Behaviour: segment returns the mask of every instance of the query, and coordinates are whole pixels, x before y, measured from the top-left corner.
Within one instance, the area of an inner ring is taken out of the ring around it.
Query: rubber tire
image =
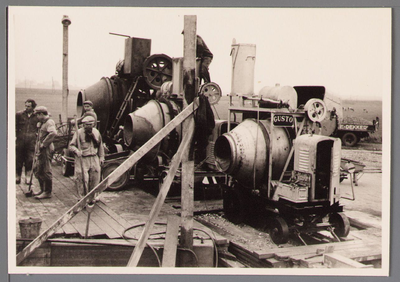
[[[272,241],[277,245],[287,243],[289,238],[289,229],[288,225],[284,219],[278,216],[274,218],[273,218],[271,223],[270,226],[270,231],[269,233]]]
[[[228,187],[223,190],[223,208],[225,216],[228,220],[235,224],[239,224],[244,222],[248,215],[249,205],[248,197],[239,189]]]
[[[357,135],[355,133],[351,132],[346,132],[342,137],[341,139],[343,144],[346,146],[350,147],[354,147],[359,141],[359,139]]]
[[[348,218],[344,213],[340,212],[336,213],[334,213],[330,214],[329,220],[330,224],[334,227],[334,231],[337,236],[340,237],[347,237],[350,231],[350,222]]]
[[[106,189],[108,191],[116,191],[123,190],[130,179],[130,170],[128,170]],[[102,169],[102,179],[106,178],[106,177],[114,171],[120,164],[118,163],[110,163],[105,165]]]
[[[66,177],[74,175],[74,168],[71,162],[65,161],[63,158],[61,162],[62,168],[62,175]],[[68,149],[63,149],[63,156],[68,157],[70,157],[70,153]]]

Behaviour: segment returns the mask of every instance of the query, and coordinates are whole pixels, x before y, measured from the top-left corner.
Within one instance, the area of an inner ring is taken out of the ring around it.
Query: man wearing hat
[[[83,127],[79,129],[74,135],[70,143],[69,150],[75,154],[75,172],[77,188],[81,197],[85,195],[84,187],[86,187],[87,191],[88,192],[94,188],[100,181],[101,171],[101,165],[104,161],[104,149],[100,132],[94,127],[96,121],[93,116],[86,116],[82,121]],[[85,185],[83,188],[83,179]]]
[[[199,72],[200,82],[202,78],[203,79],[205,84],[206,83],[211,82],[209,70],[209,67],[213,59],[213,54],[210,50],[201,36],[197,35],[196,36],[196,57],[200,59],[201,63]],[[183,30],[181,34],[185,34]]]
[[[95,120],[95,128],[97,124],[97,115],[93,109],[93,103],[89,100],[87,100],[83,102],[84,111],[83,115],[79,118],[76,119],[77,123],[80,124],[84,118],[88,116],[92,116]]]
[[[39,182],[41,191],[37,194],[35,196],[36,199],[43,199],[51,197],[52,187],[52,181],[51,154],[54,150],[54,146],[52,142],[57,134],[55,123],[50,117],[46,107],[42,106],[37,106],[35,112],[39,121],[38,128],[40,125],[39,132],[39,151],[37,154],[37,164],[34,169],[35,175]]]
[[[30,99],[25,101],[25,110],[16,112],[16,184],[19,184],[21,180],[21,176],[23,167],[25,166],[25,183],[29,184],[33,161],[34,157],[35,145],[37,137],[37,127],[38,119],[34,111],[37,104],[34,100]]]

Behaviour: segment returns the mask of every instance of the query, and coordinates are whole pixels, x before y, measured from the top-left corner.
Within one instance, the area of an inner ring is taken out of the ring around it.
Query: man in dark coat
[[[208,47],[203,39],[198,35],[197,34],[196,41],[196,57],[201,60],[200,71],[199,75],[200,81],[200,83],[203,78],[205,84],[206,83],[211,82],[209,71],[209,67],[211,63],[213,58],[213,54]],[[182,31],[182,34],[184,34],[184,31]]]
[[[30,175],[31,175],[33,159],[34,157],[35,145],[37,137],[37,126],[38,120],[37,116],[34,112],[36,105],[35,101],[31,99],[27,99],[25,103],[25,110],[16,113],[16,183],[19,184],[21,180],[21,176],[23,167],[25,166],[25,183],[29,184]]]

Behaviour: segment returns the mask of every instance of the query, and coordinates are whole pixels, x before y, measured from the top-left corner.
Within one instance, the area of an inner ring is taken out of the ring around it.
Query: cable
[[[193,228],[193,230],[196,230],[205,233],[211,240],[212,241],[215,254],[215,258],[214,267],[218,267],[218,252],[217,245],[214,238],[206,231],[202,229],[197,228]],[[140,227],[145,225],[145,223],[141,223],[141,224],[134,225],[127,228],[123,231],[122,236],[126,241],[131,240],[139,240],[136,238],[130,237],[124,234],[128,231],[132,229]],[[159,265],[161,268],[161,263],[158,255],[155,250],[150,244],[146,243],[146,244],[154,253],[157,259]],[[159,232],[150,234],[150,236],[163,234],[167,234],[164,230],[163,232]],[[155,223],[155,225],[168,225],[165,223]],[[194,254],[198,265],[198,257]],[[190,251],[194,253],[191,249]],[[190,250],[188,249],[183,249],[186,250]]]

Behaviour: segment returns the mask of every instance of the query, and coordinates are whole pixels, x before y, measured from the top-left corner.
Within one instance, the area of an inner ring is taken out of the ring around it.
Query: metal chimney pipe
[[[62,19],[63,29],[63,63],[62,84],[62,111],[61,115],[62,121],[67,121],[68,115],[68,96],[69,92],[68,85],[68,27],[71,23],[71,21],[67,15],[64,15]]]

